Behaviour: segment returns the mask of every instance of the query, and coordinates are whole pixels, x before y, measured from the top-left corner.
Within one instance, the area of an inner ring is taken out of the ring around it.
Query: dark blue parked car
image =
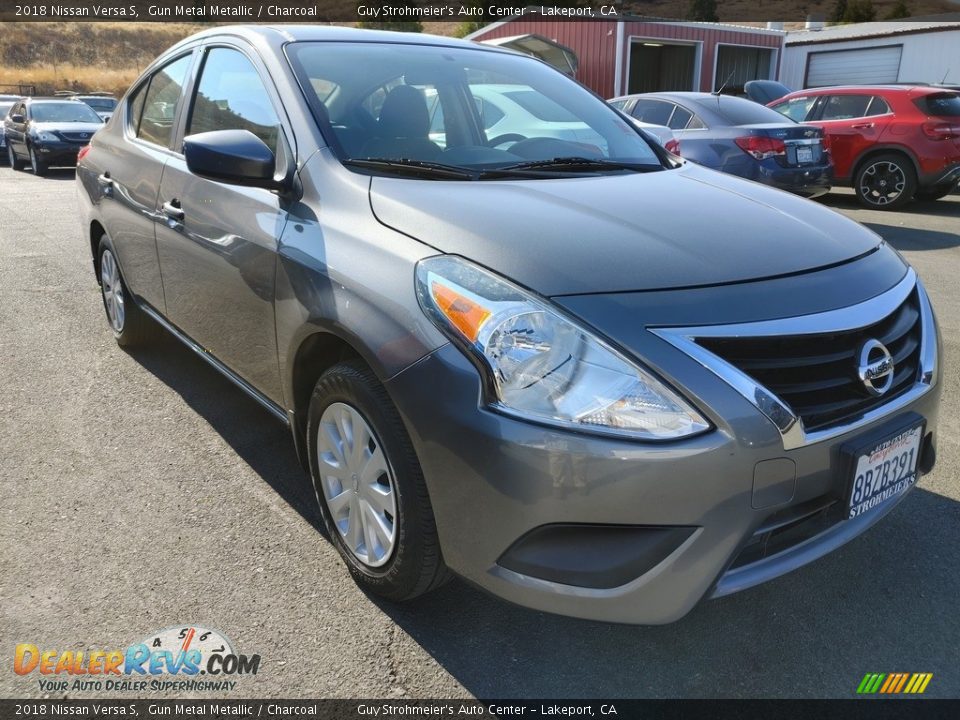
[[[673,130],[682,156],[704,166],[763,183],[809,197],[816,197],[829,191],[833,175],[829,151],[821,130],[796,123],[776,112],[749,100],[730,96],[691,92],[671,92],[628,96],[611,100],[612,105],[643,122],[666,125]]]

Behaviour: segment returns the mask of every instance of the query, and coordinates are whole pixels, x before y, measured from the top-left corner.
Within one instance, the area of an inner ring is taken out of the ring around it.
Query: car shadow
[[[960,195],[952,195],[937,201],[913,201],[897,211],[870,210],[862,206],[853,193],[839,193],[833,192],[816,198],[818,202],[839,210],[860,210],[882,217],[891,213],[899,213],[923,215],[941,217],[960,217]]]
[[[50,168],[47,172],[41,179],[46,180],[60,181],[69,180],[74,180],[76,175],[76,168]],[[30,174],[29,168],[25,171]]]
[[[888,225],[864,221],[864,225],[878,234],[899,251],[926,251],[947,249],[960,246],[960,234],[901,226]]]
[[[140,365],[173,390],[219,434],[249,466],[310,524],[326,535],[308,475],[301,467],[295,453],[289,430],[274,417],[168,333],[162,333],[151,347],[127,351]]]
[[[510,605],[458,579],[414,602],[399,605],[370,599],[470,693],[481,698],[759,697],[852,697],[865,672],[915,671],[935,673],[927,695],[950,697],[960,695],[960,678],[953,639],[960,636],[960,615],[952,611],[960,594],[960,553],[955,552],[960,503],[921,487],[913,492],[871,531],[823,559],[765,585],[722,599],[702,602],[686,617],[672,625],[649,627],[616,625],[565,618]],[[311,525],[323,532],[309,480],[296,459],[288,433],[274,418],[173,338],[166,335],[160,346],[130,355],[203,417],[253,470]]]

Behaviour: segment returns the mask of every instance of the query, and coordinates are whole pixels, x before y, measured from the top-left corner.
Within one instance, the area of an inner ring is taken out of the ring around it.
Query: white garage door
[[[896,82],[898,78],[902,45],[860,49],[810,53],[808,61],[806,88],[850,84],[875,84]]]

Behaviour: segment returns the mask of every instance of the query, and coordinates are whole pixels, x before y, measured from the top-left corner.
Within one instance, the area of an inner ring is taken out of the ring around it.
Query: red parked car
[[[952,192],[960,180],[960,93],[948,88],[932,86],[845,86],[796,91],[770,103],[770,107],[795,120],[822,128],[829,140],[837,184],[850,183],[864,207],[877,209],[895,209],[914,199],[936,200]]]

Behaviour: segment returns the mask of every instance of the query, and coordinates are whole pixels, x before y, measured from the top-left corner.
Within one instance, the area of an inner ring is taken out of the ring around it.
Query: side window
[[[187,135],[211,131],[234,129],[248,130],[262,140],[276,154],[280,127],[280,123],[259,73],[248,59],[239,51],[227,48],[214,48],[208,51],[196,90],[187,131]]]
[[[652,100],[640,98],[637,101],[632,111],[632,115],[641,121],[653,124],[667,125],[670,119],[673,110],[675,106],[671,103],[657,100]]]
[[[136,137],[164,147],[169,147],[173,132],[176,108],[181,94],[188,69],[192,60],[192,55],[187,55],[163,67],[153,75],[149,82],[142,105],[139,123],[136,129]]]
[[[813,97],[802,97],[793,99],[773,106],[772,109],[797,122],[803,122],[807,117],[816,100],[815,96]]]
[[[686,128],[693,116],[691,112],[677,105],[670,119],[668,125],[669,128],[676,130],[681,130]]]
[[[867,116],[874,116],[883,115],[891,112],[891,109],[884,99],[878,96],[873,96],[865,114]]]
[[[149,85],[149,79],[138,88],[128,101],[127,106],[128,110],[127,121],[127,126],[130,132],[135,136],[137,135],[139,128],[147,89]]]
[[[702,129],[707,129],[706,125],[697,115],[693,115],[691,119],[686,128],[687,130]]]
[[[820,120],[842,120],[863,117],[871,100],[871,95],[832,95],[827,99]]]

